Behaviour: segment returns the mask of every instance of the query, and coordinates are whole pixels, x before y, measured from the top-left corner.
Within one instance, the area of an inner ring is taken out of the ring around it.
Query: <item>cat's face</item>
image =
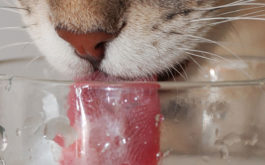
[[[73,77],[86,75],[94,71],[96,62],[96,68],[110,75],[126,78],[146,77],[160,74],[172,68],[186,60],[188,55],[186,51],[193,50],[197,45],[199,40],[210,30],[209,21],[197,21],[201,18],[214,16],[215,11],[213,7],[220,4],[220,0],[115,0],[19,0],[21,7],[26,9],[23,14],[25,23],[29,26],[29,31],[39,48],[44,54],[49,62],[58,70]],[[222,0],[222,3],[226,3],[226,0]]]

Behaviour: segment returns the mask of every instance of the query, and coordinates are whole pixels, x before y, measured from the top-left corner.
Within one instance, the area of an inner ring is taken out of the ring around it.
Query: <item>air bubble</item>
[[[0,151],[3,151],[1,152],[5,151],[8,145],[7,134],[6,136],[5,128],[0,125]]]
[[[166,150],[163,154],[163,158],[165,158],[169,156],[170,156],[171,152],[169,149],[167,152]]]
[[[22,132],[19,128],[16,130],[16,134],[18,137],[21,136]]]
[[[123,137],[122,142],[123,144],[127,144],[127,140],[124,138]]]
[[[103,148],[101,152],[102,153],[106,152],[110,146],[110,143],[106,143]]]
[[[157,114],[155,118],[156,123],[155,124],[157,128],[164,119],[163,115],[159,114]]]
[[[156,154],[156,158],[159,160],[160,159],[162,155],[160,151],[159,153]]]

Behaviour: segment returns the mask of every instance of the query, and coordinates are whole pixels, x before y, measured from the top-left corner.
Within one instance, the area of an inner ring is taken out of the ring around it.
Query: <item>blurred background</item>
[[[15,10],[9,9],[11,10],[6,10],[2,8],[0,10],[0,60],[6,59],[10,59],[18,57],[33,57],[41,55],[40,53],[34,45],[30,43],[26,45],[26,42],[31,42],[31,40],[24,29],[22,28],[23,26],[20,16]],[[6,6],[10,5],[14,6],[14,0],[0,0],[0,6]]]

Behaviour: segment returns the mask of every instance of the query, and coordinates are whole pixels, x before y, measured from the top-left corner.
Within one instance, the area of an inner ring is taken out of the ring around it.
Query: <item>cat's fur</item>
[[[89,62],[76,56],[74,49],[66,42],[57,35],[55,28],[61,28],[78,33],[85,33],[99,31],[110,33],[119,34],[116,38],[106,44],[105,56],[100,65],[99,69],[111,75],[127,78],[145,77],[158,74],[167,71],[169,72],[177,63],[181,63],[190,55],[185,52],[197,48],[199,42],[205,42],[199,37],[205,37],[214,27],[209,25],[212,21],[193,21],[202,18],[214,17],[219,13],[226,12],[235,8],[210,8],[227,4],[234,2],[229,0],[128,0],[19,0],[21,7],[26,9],[23,13],[25,22],[29,27],[29,31],[36,44],[46,57],[53,67],[62,72],[73,77],[86,75],[93,72],[93,67]],[[215,40],[222,33],[221,31],[212,35]]]

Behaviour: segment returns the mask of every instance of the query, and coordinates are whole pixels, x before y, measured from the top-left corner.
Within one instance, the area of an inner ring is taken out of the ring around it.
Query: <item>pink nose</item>
[[[97,61],[100,61],[104,57],[105,45],[106,42],[109,41],[115,37],[115,35],[114,34],[110,34],[103,32],[97,32],[82,34],[77,34],[73,32],[68,31],[63,29],[56,29],[58,35],[66,41],[70,43],[75,49],[77,54],[81,57],[89,60],[91,58]]]

